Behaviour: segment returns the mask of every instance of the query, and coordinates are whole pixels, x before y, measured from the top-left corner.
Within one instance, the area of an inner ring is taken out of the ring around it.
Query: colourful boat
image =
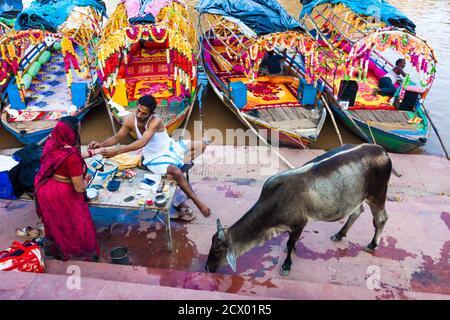
[[[98,97],[99,90],[95,68],[95,53],[103,19],[106,9],[103,2],[95,0],[64,0],[49,4],[35,2],[17,16],[15,28],[5,35],[0,42],[0,50],[2,57],[2,64],[0,68],[0,83],[7,83],[2,96],[5,106],[2,112],[1,119],[3,127],[24,144],[38,143],[48,136],[58,119],[66,115],[72,115],[82,119],[93,106],[102,102]],[[67,16],[57,12],[67,12]]]
[[[333,111],[349,129],[365,141],[378,144],[390,151],[404,153],[426,144],[430,133],[430,124],[425,110],[424,101],[434,81],[437,61],[432,48],[421,38],[414,33],[415,25],[402,13],[386,2],[372,0],[359,2],[344,0],[305,0],[302,6],[301,21],[324,49],[340,63],[335,74],[327,78],[327,97]],[[406,59],[405,78],[401,84],[395,84],[397,90],[393,96],[383,96],[377,93],[378,83],[394,66],[398,58]]]
[[[6,1],[0,0],[0,38],[6,33],[13,28],[16,16],[22,11],[23,7],[22,0],[10,0]]]
[[[122,1],[110,17],[104,30],[99,46],[97,70],[108,108],[113,117],[121,124],[127,116],[135,110],[138,98],[149,93],[156,98],[158,104],[155,112],[162,118],[170,135],[179,127],[191,111],[196,100],[197,89],[197,65],[196,54],[198,50],[198,43],[197,34],[189,19],[186,5],[180,0],[152,1],[149,5],[134,7],[135,1]]]
[[[16,0],[5,2],[0,0],[0,41],[3,36],[12,29],[13,29],[16,16],[22,11],[23,5],[21,0]],[[7,81],[2,81],[0,84],[0,97],[7,85]],[[0,111],[3,107],[4,101],[0,98]]]
[[[282,144],[300,147],[304,147],[317,139],[325,121],[327,113],[320,99],[324,82],[321,76],[326,71],[319,65],[316,42],[293,17],[289,16],[277,1],[250,0],[243,2],[236,2],[228,0],[201,0],[195,9],[200,13],[199,24],[202,33],[202,60],[204,70],[213,89],[226,106],[247,126],[258,130],[274,144],[276,139]],[[261,61],[267,58],[271,51],[283,56],[282,75],[270,75],[260,67]]]

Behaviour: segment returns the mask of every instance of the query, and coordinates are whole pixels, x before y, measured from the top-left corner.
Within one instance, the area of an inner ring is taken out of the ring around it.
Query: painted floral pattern
[[[272,83],[268,81],[259,81],[255,83],[248,83],[247,86],[247,90],[251,92],[255,97],[257,97],[261,98],[266,101],[271,101],[278,100],[280,99],[278,95],[278,94],[282,92],[281,88],[275,84]]]
[[[167,83],[161,83],[148,82],[142,84],[148,87],[146,88],[141,88],[140,87],[139,92],[143,97],[143,95],[147,95],[152,94],[150,95],[160,94],[164,92],[169,90],[169,87]]]

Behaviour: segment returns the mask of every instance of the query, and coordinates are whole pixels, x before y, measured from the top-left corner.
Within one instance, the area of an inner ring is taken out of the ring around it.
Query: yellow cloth
[[[113,101],[122,106],[128,106],[128,102],[127,95],[125,79],[117,79],[116,81],[116,85],[114,94],[112,98]]]
[[[250,79],[245,77],[231,78],[230,81],[233,82],[240,81],[246,84],[247,88],[247,104],[246,109],[263,106],[284,104],[289,103],[295,104],[299,104],[297,99],[288,89],[285,84],[279,83],[271,83],[269,77],[265,76],[259,76],[254,82],[250,82]]]
[[[173,95],[170,91],[172,88],[172,79],[161,79],[159,80],[142,80],[137,82],[134,95],[135,99],[137,99],[142,96],[150,94],[157,98],[167,98]]]
[[[110,159],[112,160],[118,164],[118,170],[124,170],[134,168],[139,166],[141,160],[141,156],[134,154],[124,153],[113,157]]]

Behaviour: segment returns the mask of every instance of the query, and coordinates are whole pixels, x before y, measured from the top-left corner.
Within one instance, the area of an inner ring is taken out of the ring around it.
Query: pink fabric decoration
[[[151,14],[156,18],[162,8],[166,6],[172,2],[169,0],[153,0],[148,4],[144,10],[145,13],[148,14],[150,13]]]
[[[139,15],[140,7],[140,0],[126,0],[124,1],[127,13],[128,18],[132,18],[137,16]]]

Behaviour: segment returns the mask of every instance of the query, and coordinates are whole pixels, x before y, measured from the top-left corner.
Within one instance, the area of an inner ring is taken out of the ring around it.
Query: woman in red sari
[[[36,176],[35,181],[36,209],[45,227],[46,243],[51,245],[46,245],[46,254],[51,255],[59,259],[66,261],[72,258],[80,258],[95,259],[99,257],[99,248],[94,224],[87,204],[84,197],[84,193],[87,186],[86,175],[87,168],[80,150],[79,122],[76,117],[69,116],[60,119],[53,130],[44,147],[41,159],[41,166]]]

